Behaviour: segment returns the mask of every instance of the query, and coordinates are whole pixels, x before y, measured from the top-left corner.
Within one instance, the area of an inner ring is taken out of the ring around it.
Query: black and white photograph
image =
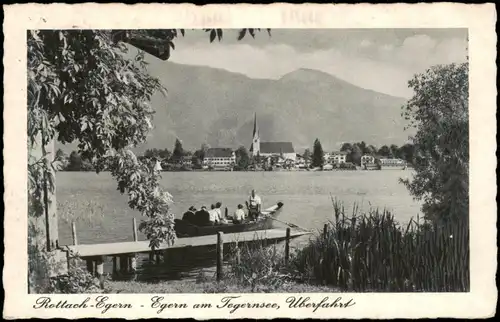
[[[172,294],[295,294],[280,302],[283,308],[348,309],[357,305],[356,293],[467,293],[471,292],[470,181],[471,133],[469,95],[470,35],[469,28],[276,28],[256,25],[248,28],[166,28],[42,28],[25,30],[26,53],[27,191],[27,295],[104,294],[94,300],[106,311],[122,307],[104,304],[116,294],[157,294],[146,305],[163,309],[177,308],[176,304],[161,306]],[[257,299],[240,307],[236,299],[223,297],[220,306],[255,309],[266,306]],[[29,305],[42,309],[70,306],[44,296]],[[310,298],[315,292],[328,295]]]

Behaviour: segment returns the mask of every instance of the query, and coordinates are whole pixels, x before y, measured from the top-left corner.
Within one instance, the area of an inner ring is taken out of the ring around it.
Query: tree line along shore
[[[380,159],[397,160],[405,167],[412,167],[417,162],[425,162],[425,158],[413,143],[407,143],[401,146],[393,145],[384,145],[378,149],[373,145],[369,145],[364,142],[348,143],[342,144],[340,151],[332,152],[324,152],[319,139],[315,140],[312,151],[307,147],[302,154],[296,154],[296,160],[287,160],[282,155],[278,154],[267,157],[251,155],[245,147],[241,146],[234,151],[234,162],[228,162],[227,167],[221,168],[212,167],[206,160],[207,151],[211,149],[208,144],[204,144],[194,152],[184,149],[181,142],[177,138],[173,150],[153,148],[146,150],[143,154],[138,156],[141,161],[150,163],[153,167],[157,162],[163,171],[191,171],[214,170],[239,171],[307,170],[315,169],[332,170],[350,170],[365,169],[365,158],[370,156],[372,165],[377,165]],[[54,159],[59,162],[61,171],[96,171],[92,160],[82,157],[78,151],[72,151],[69,155],[61,149],[57,149]],[[332,161],[331,155],[342,154],[342,161]]]

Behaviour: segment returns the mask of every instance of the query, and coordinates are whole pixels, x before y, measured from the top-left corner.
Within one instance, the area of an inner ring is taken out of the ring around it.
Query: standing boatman
[[[254,189],[253,189],[250,196],[249,201],[248,207],[249,209],[249,218],[252,219],[257,219],[261,212],[261,206],[262,202],[260,196],[257,195]]]

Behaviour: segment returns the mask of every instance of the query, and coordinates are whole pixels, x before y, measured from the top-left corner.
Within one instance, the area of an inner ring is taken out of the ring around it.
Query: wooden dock
[[[148,253],[153,252],[149,246],[149,241],[137,241],[133,242],[104,243],[98,244],[83,244],[66,246],[69,251],[79,257],[84,259],[88,257],[103,256],[115,256],[133,253]],[[228,244],[238,242],[248,242],[254,240],[282,241],[286,239],[286,229],[271,229],[267,230],[253,231],[224,234],[223,244]],[[190,247],[197,247],[216,246],[217,242],[217,235],[208,235],[206,236],[178,238],[173,246],[162,245],[155,251],[161,251],[171,249]],[[289,238],[296,238],[303,235],[310,234],[310,232],[292,231]]]
[[[87,261],[87,269],[92,273],[103,278],[103,266],[106,257],[113,257],[113,273],[128,273],[135,272],[137,264],[136,254],[145,253],[149,253],[151,260],[156,256],[156,263],[160,263],[160,255],[162,252],[164,256],[171,251],[178,250],[198,249],[206,247],[215,247],[217,250],[217,261],[222,262],[223,251],[224,245],[228,245],[237,243],[242,244],[255,241],[277,242],[286,241],[285,249],[289,249],[289,240],[312,233],[307,231],[292,231],[289,228],[285,229],[274,229],[224,234],[220,232],[215,235],[211,235],[194,237],[178,238],[174,244],[170,246],[166,244],[162,245],[153,252],[149,245],[149,241],[139,241],[95,244],[77,244],[63,247],[67,252],[69,261],[76,257],[83,259]],[[137,240],[135,233],[133,238]]]

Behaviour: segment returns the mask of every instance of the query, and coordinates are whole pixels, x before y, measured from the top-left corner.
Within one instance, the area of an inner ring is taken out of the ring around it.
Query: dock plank
[[[136,242],[102,243],[100,244],[84,244],[65,246],[70,252],[80,257],[109,256],[136,253],[147,253],[152,251],[149,245],[149,241],[138,241]],[[277,240],[284,240],[286,237],[286,230],[282,229],[271,229],[267,230],[251,231],[245,232],[224,234],[224,244],[228,244],[236,242],[247,242],[258,239]],[[217,242],[217,235],[208,235],[206,236],[190,237],[177,239],[174,245],[169,246],[165,244],[160,246],[157,250],[175,249],[189,247],[215,246]],[[290,238],[296,238],[305,235],[310,234],[310,232],[298,231],[290,232]]]

